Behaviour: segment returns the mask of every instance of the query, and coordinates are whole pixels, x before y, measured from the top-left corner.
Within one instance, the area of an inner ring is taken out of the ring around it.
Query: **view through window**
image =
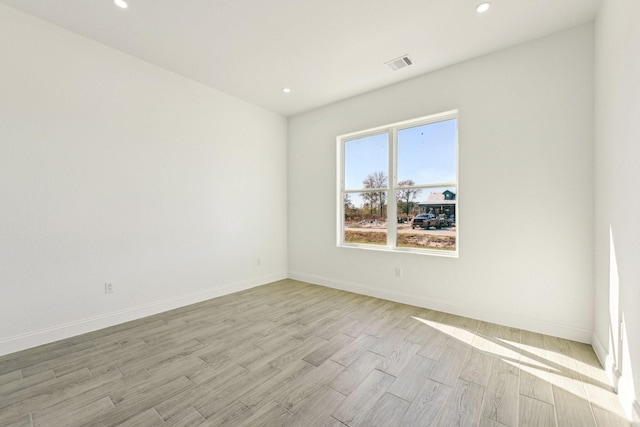
[[[457,164],[457,112],[453,111],[338,137],[339,163],[339,217],[338,244],[342,246],[359,246],[454,255],[458,253],[457,205],[458,201]]]

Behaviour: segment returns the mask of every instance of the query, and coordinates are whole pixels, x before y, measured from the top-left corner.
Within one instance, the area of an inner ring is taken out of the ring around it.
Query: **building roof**
[[[451,192],[450,190],[446,190],[443,192],[431,192],[428,197],[426,201],[418,202],[418,205],[451,205],[456,203],[455,197],[455,193]],[[453,194],[454,198],[449,200],[445,199],[445,194],[446,192]]]
[[[454,205],[456,204],[456,200],[446,200],[442,199],[444,200],[429,200],[421,202],[417,202],[419,206],[430,205]]]

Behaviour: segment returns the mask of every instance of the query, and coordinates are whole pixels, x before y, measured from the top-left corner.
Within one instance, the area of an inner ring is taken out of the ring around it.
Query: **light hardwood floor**
[[[0,425],[5,426],[357,426],[436,426],[527,427],[532,426],[629,427],[591,347],[583,344],[457,316],[289,280],[285,280],[0,358]]]

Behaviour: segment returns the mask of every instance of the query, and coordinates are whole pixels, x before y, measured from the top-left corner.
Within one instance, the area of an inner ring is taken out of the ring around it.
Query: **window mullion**
[[[387,215],[387,246],[391,248],[395,248],[397,240],[397,205],[396,196],[397,174],[397,132],[395,128],[389,130],[389,142],[390,146],[389,153],[389,190],[387,198],[388,202]]]
[[[340,224],[337,228],[337,241],[339,245],[344,244],[345,226],[344,222],[345,214],[345,209],[344,202],[346,193],[345,188],[345,177],[346,173],[345,168],[345,143],[346,142],[337,137],[337,160],[339,167],[338,166],[337,189],[338,197],[337,204],[338,210],[337,224]]]

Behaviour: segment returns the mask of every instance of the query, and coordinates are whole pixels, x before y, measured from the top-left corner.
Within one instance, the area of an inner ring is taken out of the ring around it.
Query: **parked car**
[[[441,224],[440,219],[433,214],[427,213],[418,214],[411,222],[412,229],[419,228],[429,229],[434,226],[437,230],[441,228]]]

